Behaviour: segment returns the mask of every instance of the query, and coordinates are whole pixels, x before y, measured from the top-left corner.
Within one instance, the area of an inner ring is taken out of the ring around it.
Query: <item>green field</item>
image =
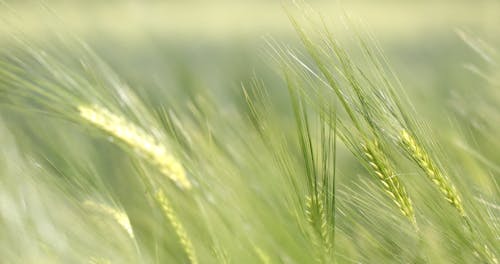
[[[500,66],[500,1],[345,1],[341,4],[318,0],[298,7],[276,1],[0,1],[0,263],[471,263],[498,263],[500,240]]]

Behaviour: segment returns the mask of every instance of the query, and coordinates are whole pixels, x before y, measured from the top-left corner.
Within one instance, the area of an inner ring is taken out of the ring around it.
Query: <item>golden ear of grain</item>
[[[128,217],[126,213],[120,210],[107,206],[108,205],[93,202],[93,201],[88,200],[83,203],[83,205],[91,210],[108,216],[113,218],[129,235],[133,240],[134,237],[134,233]]]
[[[104,108],[94,105],[93,106],[81,105],[78,109],[80,116],[88,122],[112,136],[119,139],[143,155],[148,161],[159,169],[162,173],[184,189],[191,189],[191,184],[187,177],[184,169],[180,162],[167,152],[166,148],[155,140],[154,138],[139,127],[130,122],[124,118],[116,115]]]
[[[172,225],[189,260],[191,264],[196,264],[198,263],[193,244],[184,228],[183,224],[179,220],[168,199],[162,190],[159,190],[154,197],[161,207],[161,208],[165,215]]]
[[[398,207],[401,213],[408,218],[413,225],[417,228],[417,225],[412,203],[404,187],[400,182],[397,176],[379,145],[377,141],[373,141],[366,144],[362,145],[363,153],[373,173],[378,179],[381,182],[385,192]]]
[[[428,178],[437,186],[444,196],[447,201],[454,207],[455,207],[461,216],[465,216],[466,215],[462,204],[461,199],[455,187],[436,165],[425,150],[418,144],[414,137],[409,134],[405,129],[400,132],[400,140],[401,144],[405,150],[417,164],[425,173]]]

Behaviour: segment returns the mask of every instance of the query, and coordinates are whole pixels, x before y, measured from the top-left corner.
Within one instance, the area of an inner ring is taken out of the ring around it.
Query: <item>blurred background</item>
[[[3,47],[9,44],[7,31],[24,32],[29,39],[50,42],[54,32],[64,32],[75,35],[86,42],[132,86],[139,86],[143,89],[164,89],[178,92],[196,86],[229,96],[228,91],[240,90],[240,85],[255,74],[271,82],[280,77],[270,68],[266,55],[265,39],[270,38],[297,47],[297,39],[282,6],[287,1],[194,1],[10,1],[0,7],[0,16],[4,22],[0,24],[0,42]],[[463,68],[464,64],[477,63],[479,59],[456,34],[456,30],[463,30],[494,44],[499,42],[498,26],[500,22],[500,1],[495,0],[461,1],[400,1],[390,0],[374,1],[360,0],[338,1],[319,1],[305,1],[322,13],[332,25],[342,23],[342,16],[348,15],[355,21],[360,21],[378,40],[405,87],[415,94],[413,99],[435,102],[439,105],[453,93],[477,84],[477,80]],[[336,30],[337,37],[342,38],[346,30]],[[421,111],[435,111],[432,107],[427,107]]]

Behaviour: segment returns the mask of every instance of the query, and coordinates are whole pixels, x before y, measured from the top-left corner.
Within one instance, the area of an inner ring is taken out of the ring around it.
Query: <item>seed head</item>
[[[142,129],[124,118],[114,114],[104,108],[95,105],[93,106],[82,105],[77,108],[81,117],[95,126],[103,130],[112,136],[121,140],[132,148],[136,150],[144,156],[147,160],[158,168],[162,174],[168,177],[182,188],[189,189],[192,187],[190,182],[187,177],[184,169],[177,159],[168,153],[165,147]]]
[[[128,234],[133,240],[134,236],[134,233],[128,217],[126,213],[120,210],[111,207],[104,204],[98,203],[93,202],[93,201],[88,200],[84,202],[84,206],[96,212],[112,217]]]
[[[381,183],[385,192],[398,207],[403,215],[409,218],[410,222],[417,228],[416,221],[411,200],[408,195],[405,188],[400,182],[392,167],[381,149],[377,141],[374,141],[362,146],[363,153],[367,162],[373,173]]]
[[[456,208],[461,216],[465,216],[465,212],[462,204],[461,199],[455,187],[443,173],[431,158],[428,154],[417,142],[414,137],[409,134],[406,130],[402,130],[400,134],[400,142],[404,149],[417,164],[425,173],[428,178],[437,186],[444,196],[449,203]]]
[[[196,264],[198,263],[193,244],[190,239],[182,224],[177,217],[177,216],[167,197],[166,196],[163,191],[159,190],[155,196],[156,201],[158,202],[165,215],[168,219],[172,225],[189,260],[191,264]]]

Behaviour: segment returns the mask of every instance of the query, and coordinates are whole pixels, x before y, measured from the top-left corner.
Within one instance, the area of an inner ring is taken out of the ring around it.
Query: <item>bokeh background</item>
[[[1,6],[0,15],[4,21],[0,26],[1,32],[21,30],[31,39],[50,42],[54,32],[68,32],[77,36],[86,42],[117,71],[120,76],[133,86],[138,84],[145,89],[185,90],[190,86],[201,86],[212,91],[239,90],[241,82],[249,79],[254,73],[262,78],[279,78],[269,67],[266,55],[265,37],[295,46],[297,39],[283,9],[283,1],[81,1],[7,1],[9,7]],[[440,105],[454,92],[475,85],[474,76],[464,71],[464,64],[476,63],[479,59],[456,34],[457,29],[468,32],[493,44],[498,43],[498,26],[500,22],[500,2],[495,0],[463,1],[402,1],[384,0],[380,1],[351,0],[347,1],[306,1],[334,24],[341,24],[343,16],[347,15],[363,24],[378,40],[405,87],[415,93],[414,100],[430,101]],[[2,46],[9,45],[5,33],[1,33],[0,40]],[[342,38],[346,30],[337,30],[337,37]],[[436,111],[434,107],[425,107],[425,111]]]

